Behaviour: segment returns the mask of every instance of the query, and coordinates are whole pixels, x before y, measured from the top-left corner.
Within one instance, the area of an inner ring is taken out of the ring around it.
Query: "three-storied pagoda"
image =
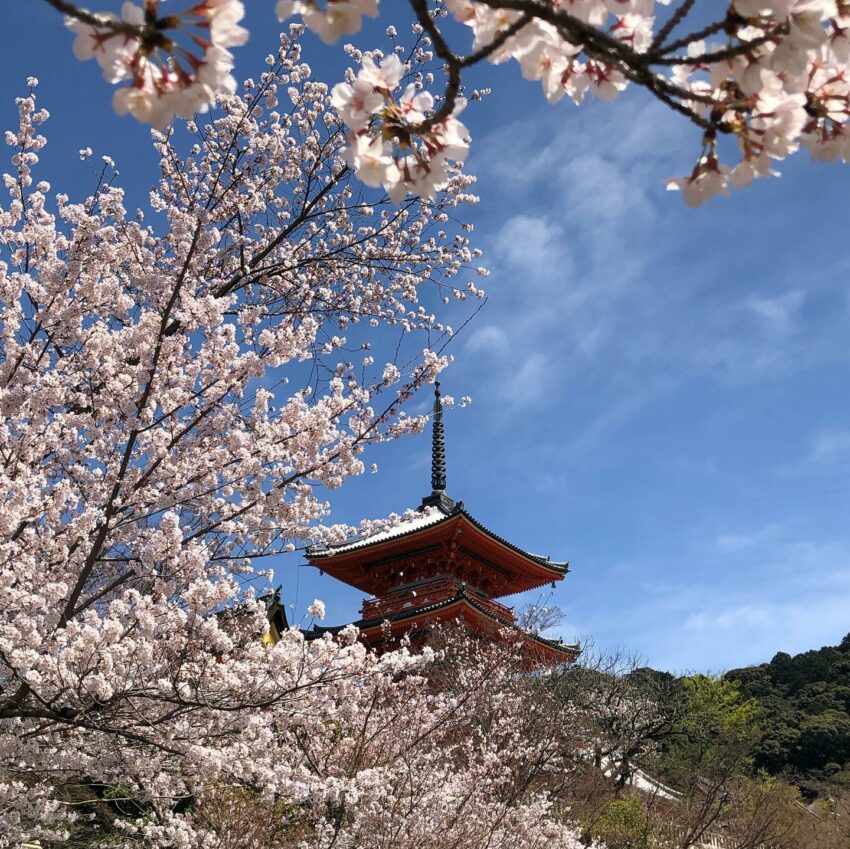
[[[392,649],[406,635],[416,645],[433,624],[458,620],[477,633],[496,638],[505,627],[517,627],[513,610],[496,599],[561,581],[568,571],[568,563],[529,553],[498,536],[468,513],[462,501],[455,501],[447,495],[443,412],[438,381],[433,412],[432,493],[421,501],[417,516],[386,531],[338,545],[311,549],[307,554],[310,564],[373,597],[364,600],[357,626],[362,642],[380,651]],[[545,663],[556,664],[574,661],[579,651],[578,646],[523,633],[527,651]],[[312,637],[340,628],[313,628]]]

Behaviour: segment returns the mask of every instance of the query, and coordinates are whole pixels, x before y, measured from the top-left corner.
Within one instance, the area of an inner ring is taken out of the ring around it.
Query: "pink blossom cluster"
[[[589,95],[612,101],[633,82],[699,126],[703,149],[691,174],[668,182],[691,206],[775,172],[773,164],[804,146],[818,160],[850,160],[848,133],[850,53],[850,12],[844,0],[732,0],[731,4],[673,0],[407,0],[415,16],[413,60],[441,62],[425,74],[399,58],[399,45],[386,57],[379,51],[363,52],[349,45],[346,49],[360,61],[360,69],[333,88],[332,101],[349,133],[346,161],[366,185],[384,188],[397,203],[409,193],[430,198],[447,187],[454,167],[465,159],[470,135],[457,116],[465,106],[461,74],[477,63],[516,61],[524,79],[539,83],[549,103],[568,98],[579,106]],[[230,48],[246,41],[241,0],[203,0],[180,14],[160,15],[159,0],[146,0],[144,9],[126,1],[120,18],[108,12],[95,17],[81,10],[69,17],[78,58],[97,58],[108,82],[130,82],[115,93],[115,108],[161,128],[175,116],[189,117],[208,108],[218,96],[235,92]],[[360,30],[365,19],[381,15],[379,0],[277,0],[278,18],[297,16],[328,45]],[[455,52],[458,24],[471,31],[470,53]],[[715,21],[707,26],[687,25],[694,9],[707,9]],[[442,77],[446,90],[439,97],[426,90]],[[391,23],[386,32],[395,40],[398,30]]]
[[[685,115],[703,128],[703,151],[692,174],[669,182],[670,189],[683,189],[686,202],[695,206],[716,194],[747,185],[755,178],[776,173],[772,165],[803,146],[818,160],[850,160],[850,132],[847,128],[850,90],[850,10],[842,0],[735,0],[715,25],[675,40],[670,31],[659,28],[658,7],[670,5],[671,0],[551,0],[535,3],[506,0],[445,0],[432,15],[431,39],[444,40],[437,26],[441,7],[472,31],[472,51],[465,57],[455,56],[455,70],[478,61],[517,61],[524,78],[541,83],[546,99],[552,104],[567,96],[578,105],[590,94],[613,101],[633,80]],[[346,83],[335,99],[344,120],[356,133],[349,159],[366,183],[397,186],[397,161],[390,152],[393,129],[384,130],[386,105],[378,97],[380,86],[368,88],[374,73],[371,65],[358,75],[359,84]],[[321,5],[313,0],[280,4],[279,13],[300,13],[305,23],[327,41],[355,30],[364,14],[376,15],[377,3],[358,0],[334,0]],[[428,126],[419,115],[427,116],[433,104],[429,94],[407,89],[395,109],[412,116],[407,124]],[[734,156],[725,136],[737,142],[737,164],[727,167],[720,158]],[[397,84],[400,73],[394,64],[384,82]],[[677,4],[683,19],[695,4],[686,0]],[[397,134],[395,139],[411,145],[410,135]],[[706,29],[716,39],[704,40],[700,33]],[[419,180],[409,182],[410,191],[418,191]],[[440,186],[429,178],[425,190]]]
[[[145,0],[144,8],[126,0],[122,6],[120,19],[110,12],[99,16],[102,26],[68,17],[67,25],[75,33],[74,54],[81,60],[96,58],[108,83],[130,83],[115,90],[113,105],[118,114],[131,114],[142,121],[162,129],[176,116],[187,118],[206,110],[219,94],[236,92],[236,82],[231,73],[233,58],[228,48],[245,44],[249,32],[238,23],[245,16],[242,0],[201,0],[182,12],[158,18],[157,13],[160,0]],[[127,29],[114,29],[116,23],[128,25]]]
[[[577,849],[581,845],[579,831],[565,819],[554,798],[546,792],[547,781],[569,780],[576,714],[569,704],[535,698],[535,687],[529,677],[518,676],[519,661],[511,647],[491,649],[450,633],[451,650],[447,659],[443,651],[436,655],[446,673],[435,686],[425,686],[422,677],[410,676],[379,692],[370,686],[349,689],[332,723],[320,714],[309,715],[288,730],[282,769],[304,771],[303,764],[319,764],[322,775],[311,777],[315,789],[309,795],[316,829],[314,845],[360,846],[366,840],[404,849],[450,845],[467,849],[489,846],[499,849]]]
[[[374,18],[379,15],[379,0],[346,0],[339,2],[332,0],[321,5],[313,0],[277,0],[276,12],[279,19],[284,20],[294,15],[300,15],[308,28],[315,33],[327,44],[334,44],[341,36],[354,34],[360,30],[363,16]]]
[[[111,159],[104,157],[91,195],[74,199],[53,189],[39,174],[48,113],[36,104],[35,87],[17,101],[18,123],[4,138],[10,154],[0,202],[0,741],[0,847],[51,839],[83,827],[62,795],[63,785],[126,787],[145,814],[122,817],[128,845],[159,847],[219,846],[181,807],[238,786],[297,807],[313,803],[337,779],[312,775],[290,748],[298,721],[322,714],[331,725],[359,686],[385,687],[421,662],[402,653],[378,661],[356,645],[321,640],[308,644],[296,630],[273,648],[262,643],[267,614],[257,597],[273,587],[269,557],[279,557],[287,584],[300,547],[352,533],[352,529],[326,525],[327,491],[364,472],[363,451],[371,444],[422,430],[423,418],[405,414],[403,404],[448,364],[440,349],[452,333],[448,308],[436,314],[429,305],[463,300],[479,254],[456,221],[470,196],[471,177],[455,174],[437,202],[366,203],[344,162],[327,86],[313,79],[292,29],[257,79],[247,81],[242,95],[221,95],[219,112],[184,133],[153,133],[160,171],[142,209],[121,188]],[[84,169],[97,160],[83,147]]]
[[[401,201],[408,193],[431,199],[448,185],[452,163],[462,163],[466,156],[469,142],[467,129],[456,117],[466,104],[462,98],[456,103],[452,113],[423,132],[416,132],[433,110],[434,100],[431,94],[421,89],[421,84],[411,82],[401,88],[406,68],[396,53],[391,53],[377,64],[371,56],[363,56],[360,71],[347,82],[338,83],[332,90],[331,102],[349,130],[349,146],[343,151],[346,161],[364,184],[374,187],[382,186],[395,203]]]
[[[817,160],[850,162],[850,7],[835,0],[734,0],[734,9],[744,20],[736,39],[757,45],[740,56],[679,66],[674,73],[675,80],[701,98],[690,105],[704,118],[713,112],[717,121],[731,132],[737,142],[740,159],[732,168],[721,161],[722,151],[714,139],[707,139],[704,152],[689,177],[669,183],[670,188],[683,190],[687,204],[696,205],[716,194],[727,194],[730,186],[741,188],[749,185],[754,178],[775,174],[773,163],[804,147]],[[696,41],[688,46],[689,55],[699,58],[717,51],[719,46]]]
[[[525,80],[540,82],[548,103],[558,103],[566,94],[578,106],[588,93],[609,101],[614,99],[627,87],[628,79],[616,65],[584,54],[582,43],[567,39],[557,26],[539,17],[528,21],[487,56],[488,61],[498,63],[513,60],[518,63]],[[567,11],[579,21],[591,27],[610,32],[610,36],[639,52],[646,49],[652,38],[654,0],[571,0],[567,2],[552,2],[549,6]],[[445,7],[456,19],[471,29],[473,35],[472,52],[489,49],[509,28],[521,22],[522,13],[516,10],[495,8],[472,0],[446,0]],[[660,0],[665,6],[671,0]]]

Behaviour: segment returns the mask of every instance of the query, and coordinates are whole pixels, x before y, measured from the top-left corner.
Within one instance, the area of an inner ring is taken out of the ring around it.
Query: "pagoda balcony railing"
[[[446,577],[427,581],[392,590],[380,597],[364,600],[361,610],[364,619],[383,618],[391,618],[396,615],[449,600],[457,596],[461,589],[484,609],[507,624],[513,624],[515,620],[513,609],[493,600],[476,588],[453,578]]]

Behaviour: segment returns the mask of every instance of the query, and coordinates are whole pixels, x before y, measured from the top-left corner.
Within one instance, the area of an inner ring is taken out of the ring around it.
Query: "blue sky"
[[[471,407],[447,414],[449,489],[477,518],[519,545],[571,561],[572,571],[551,599],[566,611],[565,638],[592,636],[598,647],[625,647],[659,668],[720,670],[838,641],[850,628],[850,255],[847,207],[850,170],[814,164],[803,153],[778,166],[784,175],[694,211],[664,187],[665,178],[690,172],[699,144],[698,132],[636,90],[614,104],[549,107],[535,88],[506,67],[492,75],[495,93],[465,114],[475,140],[468,168],[479,176],[480,204],[469,216],[490,270],[487,306],[452,345],[456,363],[444,377],[445,392],[474,397]],[[44,169],[57,190],[84,192],[91,182],[90,166],[79,162],[76,150],[87,145],[116,157],[125,184],[143,205],[155,162],[144,127],[113,115],[96,67],[73,60],[70,37],[45,3],[15,3],[14,24],[0,31],[3,128],[13,123],[13,99],[29,73],[40,77],[41,103],[52,112]],[[416,506],[429,488],[429,441],[423,438],[380,447],[369,458],[381,467],[333,494],[335,518],[346,522]],[[287,599],[300,614],[316,595],[328,603],[328,623],[355,618],[361,594],[320,576],[294,556],[276,566]],[[237,76],[255,75],[274,42],[270,3],[251,3],[252,42],[237,53]],[[336,82],[344,57],[309,38],[306,56],[320,77]]]

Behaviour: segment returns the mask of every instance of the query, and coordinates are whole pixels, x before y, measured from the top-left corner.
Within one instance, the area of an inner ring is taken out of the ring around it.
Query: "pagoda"
[[[446,459],[440,382],[436,383],[433,413],[431,494],[424,498],[415,515],[388,530],[335,545],[312,548],[306,554],[311,565],[370,596],[362,604],[360,620],[355,622],[361,642],[379,651],[392,650],[406,636],[414,646],[421,645],[431,625],[459,620],[473,632],[495,639],[504,634],[504,628],[517,628],[513,610],[497,599],[562,581],[569,569],[568,563],[529,553],[494,533],[468,513],[462,501],[455,501],[446,493]],[[574,661],[580,648],[523,631],[524,649],[540,662],[553,665]],[[331,628],[315,627],[308,637],[338,632],[343,626]]]

